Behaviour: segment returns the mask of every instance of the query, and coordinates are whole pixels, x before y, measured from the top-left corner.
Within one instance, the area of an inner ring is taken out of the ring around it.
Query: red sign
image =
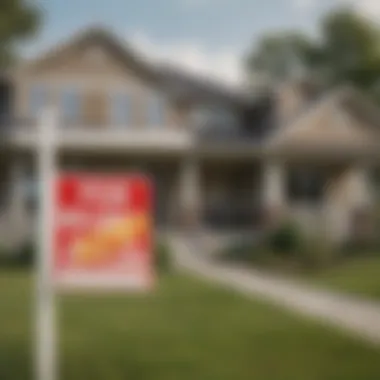
[[[125,289],[135,288],[140,289],[149,288],[153,282],[152,243],[152,191],[150,183],[145,177],[136,175],[130,176],[79,174],[69,174],[60,175],[56,183],[56,222],[54,236],[55,241],[54,278],[57,284],[66,288]]]

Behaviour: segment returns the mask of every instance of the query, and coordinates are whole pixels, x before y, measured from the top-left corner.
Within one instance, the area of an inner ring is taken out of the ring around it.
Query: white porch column
[[[181,221],[187,226],[195,226],[200,222],[201,200],[200,170],[198,161],[196,159],[188,157],[181,164],[179,175],[179,206],[180,212],[179,212]]]
[[[279,217],[283,211],[285,204],[285,187],[286,175],[284,166],[280,163],[276,161],[272,161],[265,164],[263,174],[263,203],[265,214],[269,217],[270,221]]]

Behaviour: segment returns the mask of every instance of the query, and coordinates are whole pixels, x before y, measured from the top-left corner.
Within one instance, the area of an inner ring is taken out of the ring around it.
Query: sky
[[[250,46],[254,45],[264,32],[286,29],[299,29],[311,34],[315,34],[317,23],[321,16],[331,8],[343,4],[350,4],[357,11],[376,20],[380,20],[380,0],[33,0],[39,3],[44,15],[43,24],[38,36],[23,47],[24,55],[30,57],[38,54],[89,26],[100,25],[107,27],[134,46],[138,52],[153,61],[175,64],[186,70],[202,75],[209,76],[233,84],[241,84],[244,80],[244,71],[242,65],[242,59]]]

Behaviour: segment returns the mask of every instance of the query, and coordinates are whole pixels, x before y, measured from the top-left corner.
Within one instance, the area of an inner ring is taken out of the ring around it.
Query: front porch
[[[158,230],[178,230],[199,227],[214,230],[229,230],[259,228],[261,213],[261,189],[260,184],[261,166],[257,159],[247,163],[243,160],[222,160],[214,158],[196,158],[185,155],[139,155],[127,153],[123,154],[80,154],[72,152],[61,152],[57,160],[61,171],[80,171],[98,173],[128,173],[137,172],[146,174],[152,181],[154,190],[154,220]],[[3,160],[1,202],[3,206],[1,213],[1,241],[10,238],[16,242],[20,231],[20,240],[31,234],[27,231],[33,227],[38,205],[38,187],[36,165],[36,156],[33,152],[10,154]],[[9,234],[9,229],[15,233]]]
[[[372,204],[368,177],[370,166],[363,161],[343,159],[326,162],[322,160],[278,159],[265,157],[238,158],[192,155],[152,155],[89,153],[60,152],[58,159],[59,169],[66,171],[121,173],[140,172],[150,177],[154,187],[154,216],[156,228],[161,231],[183,230],[194,229],[226,234],[232,231],[257,232],[284,218],[293,218],[308,232],[314,232],[323,227],[333,239],[343,240],[351,233],[356,213]],[[1,195],[0,238],[2,242],[9,240],[16,243],[31,236],[35,225],[36,210],[38,203],[35,156],[31,151],[6,156],[1,167],[2,182]]]

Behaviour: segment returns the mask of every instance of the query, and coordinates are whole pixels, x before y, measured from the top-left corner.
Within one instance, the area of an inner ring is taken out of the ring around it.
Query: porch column
[[[263,172],[263,205],[265,222],[271,224],[281,218],[282,214],[284,210],[285,202],[285,169],[282,164],[276,161],[273,161],[265,164]]]
[[[187,158],[181,163],[179,177],[179,214],[180,224],[186,227],[195,227],[200,223],[201,201],[200,172],[199,163],[195,158]]]

